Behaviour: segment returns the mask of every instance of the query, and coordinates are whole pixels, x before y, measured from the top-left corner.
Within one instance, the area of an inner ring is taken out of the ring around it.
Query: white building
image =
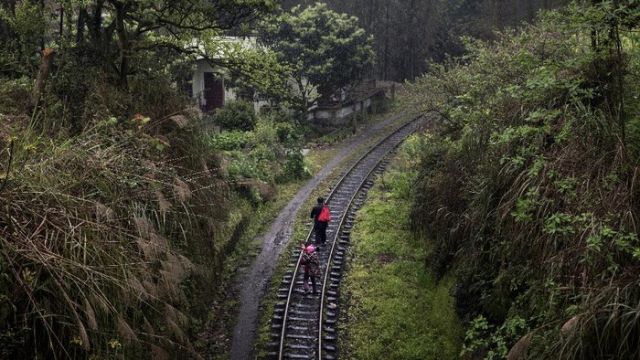
[[[238,99],[238,92],[231,84],[231,78],[228,70],[222,67],[213,67],[205,58],[200,58],[196,60],[196,66],[192,78],[192,96],[199,105],[202,111],[206,113],[210,113],[223,106]],[[222,39],[223,47],[225,42],[228,44],[239,45],[243,48],[247,49],[256,48],[257,44],[256,38],[252,37],[224,37]],[[253,94],[243,99],[253,102],[257,114],[263,106],[269,105],[267,101],[259,100],[257,94]],[[213,59],[221,59],[224,55],[222,51],[218,54],[212,55]]]
[[[228,102],[236,100],[236,96],[233,89],[225,85],[225,74],[223,69],[215,69],[204,59],[198,59],[195,68],[192,79],[192,95],[200,107],[203,112],[208,113],[215,111],[215,109],[223,107]]]

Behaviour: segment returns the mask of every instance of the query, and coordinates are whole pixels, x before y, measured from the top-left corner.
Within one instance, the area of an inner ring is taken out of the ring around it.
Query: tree
[[[0,2],[0,45],[4,50],[0,56],[0,76],[9,79],[23,77],[28,78],[38,72],[39,79],[34,98],[44,97],[39,108],[62,109],[62,114],[49,114],[54,118],[62,119],[76,132],[82,128],[92,113],[86,109],[93,104],[89,99],[96,89],[101,89],[114,96],[130,97],[131,101],[120,98],[117,105],[109,104],[103,107],[114,115],[130,115],[141,107],[135,106],[144,96],[130,96],[142,87],[153,88],[156,84],[150,86],[150,81],[159,81],[169,92],[172,82],[179,82],[175,68],[187,69],[196,57],[206,57],[213,63],[228,65],[223,59],[207,56],[225,34],[239,32],[242,25],[253,22],[276,7],[276,0],[60,0],[54,1],[27,0],[20,2],[6,1]],[[55,51],[54,61],[47,62],[47,72],[38,71],[43,68],[45,47]],[[58,101],[60,106],[50,106],[52,101]],[[142,106],[146,111],[154,106]],[[46,97],[55,93],[56,99]],[[50,82],[40,74],[48,75]],[[36,123],[47,122],[39,118]],[[46,94],[41,90],[48,89]]]
[[[379,60],[376,65],[376,76],[381,79],[401,81],[407,79],[412,79],[426,71],[430,61],[441,62],[449,55],[455,56],[463,54],[463,47],[460,41],[460,36],[470,36],[483,39],[492,39],[495,26],[504,27],[520,26],[523,21],[529,21],[534,18],[539,8],[547,9],[567,4],[569,0],[419,0],[323,0],[333,10],[357,16],[365,30],[373,35],[375,40],[374,48]],[[282,0],[284,9],[288,9],[298,5],[309,5],[317,0]]]
[[[281,61],[289,65],[297,90],[299,108],[304,109],[320,100],[326,101],[339,90],[355,84],[363,79],[374,63],[373,37],[369,35],[358,24],[358,18],[330,10],[326,4],[317,3],[304,9],[299,6],[266,22],[262,34],[262,41],[275,51]]]
[[[214,36],[234,28],[243,22],[254,19],[263,12],[274,8],[275,4],[274,0],[252,0],[248,1],[222,0],[209,1],[191,0],[141,0],[95,0],[95,4],[88,6],[83,1],[79,8],[77,34],[83,34],[85,26],[88,28],[93,45],[99,48],[114,49],[112,45],[114,39],[117,46],[117,56],[113,64],[118,74],[118,80],[121,85],[126,86],[126,78],[130,71],[130,60],[137,52],[166,49],[183,54],[199,53],[201,49],[195,39]]]
[[[229,69],[234,82],[239,88],[257,92],[257,94],[274,102],[284,108],[295,107],[296,99],[293,95],[290,80],[292,78],[291,71],[288,65],[280,62],[277,54],[272,50],[264,46],[248,47],[236,42],[231,42],[222,47],[217,47],[217,53],[224,55],[220,58],[224,60],[224,66]],[[214,62],[219,60],[214,59]]]

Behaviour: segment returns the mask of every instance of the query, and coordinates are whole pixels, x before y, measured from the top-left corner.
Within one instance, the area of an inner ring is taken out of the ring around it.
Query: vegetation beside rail
[[[634,2],[618,1],[575,2],[570,7],[546,14],[536,24],[503,33],[495,43],[468,41],[469,54],[462,61],[453,61],[418,79],[410,91],[414,106],[441,113],[442,123],[425,137],[411,217],[414,231],[434,247],[428,262],[439,277],[457,277],[456,306],[466,328],[463,358],[512,359],[631,359],[640,356],[640,293],[638,289],[640,246],[637,225],[640,221],[638,170],[640,155],[639,45],[640,10]]]
[[[419,136],[412,136],[402,145],[385,173],[368,193],[368,198],[364,206],[359,210],[352,235],[351,259],[349,269],[342,285],[341,300],[347,311],[340,323],[342,357],[349,359],[379,359],[382,353],[386,359],[456,359],[460,350],[462,333],[450,293],[455,279],[451,277],[438,281],[426,267],[425,260],[430,250],[429,246],[412,235],[408,218],[414,191],[412,185],[417,175],[415,160],[422,142]]]
[[[311,127],[303,124],[307,107],[290,112],[297,93],[290,87],[291,59],[279,58],[266,47],[240,46],[242,35],[254,34],[280,11],[276,0],[245,0],[214,1],[174,0],[12,1],[0,2],[0,166],[0,358],[197,358],[227,347],[228,334],[208,327],[208,323],[230,322],[228,316],[208,310],[222,306],[235,271],[253,257],[251,240],[312,172],[300,149],[319,136]],[[224,82],[223,104],[212,104],[211,89],[198,90],[199,64],[213,67],[218,82]],[[339,67],[318,66],[325,78],[341,74],[341,85],[360,81],[366,72],[361,66],[351,72],[326,56],[314,63]],[[334,42],[354,32],[365,38],[353,17],[346,32],[332,36]],[[256,115],[256,91],[271,102]],[[347,62],[358,48],[338,49]],[[324,16],[339,16],[325,9]]]
[[[233,251],[227,255],[224,268],[219,279],[223,291],[217,295],[196,343],[196,348],[213,359],[228,359],[239,303],[239,289],[233,285],[240,274],[245,271],[262,249],[261,235],[268,230],[274,219],[274,214],[278,214],[307,182],[306,173],[316,174],[337,155],[342,146],[347,146],[354,136],[351,129],[341,129],[322,135],[306,129],[307,133],[306,139],[309,152],[304,158],[302,172],[298,178],[275,182],[273,196],[267,201],[256,202],[250,209],[244,228]],[[308,210],[315,204],[317,197],[323,196],[339,174],[341,169],[379,137],[379,135],[353,150],[352,154],[341,161],[341,165],[332,170],[332,174],[318,186],[307,199],[295,219],[294,234],[290,239],[301,239],[308,230]],[[275,292],[269,292],[261,304],[262,314],[256,348],[262,349],[268,340],[270,319],[275,301]],[[388,111],[358,119],[359,132],[392,116]],[[275,279],[281,279],[286,262],[282,263],[272,277],[272,290],[276,290],[278,283]],[[293,251],[299,243],[291,240],[283,254]],[[406,121],[404,116],[387,127],[397,126],[399,122]],[[389,101],[387,105],[395,109],[398,103]],[[265,355],[260,349],[258,356]]]

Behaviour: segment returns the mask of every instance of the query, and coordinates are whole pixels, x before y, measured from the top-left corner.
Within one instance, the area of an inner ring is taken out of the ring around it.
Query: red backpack
[[[331,220],[331,215],[328,206],[324,205],[321,210],[319,215],[318,216],[318,221],[323,222],[330,222]]]

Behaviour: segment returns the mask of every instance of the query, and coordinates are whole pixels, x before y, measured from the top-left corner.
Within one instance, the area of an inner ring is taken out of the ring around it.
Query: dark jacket
[[[310,217],[314,219],[315,224],[317,225],[319,222],[318,218],[322,209],[324,205],[323,204],[319,204],[315,206],[314,206],[312,210],[311,211]]]

